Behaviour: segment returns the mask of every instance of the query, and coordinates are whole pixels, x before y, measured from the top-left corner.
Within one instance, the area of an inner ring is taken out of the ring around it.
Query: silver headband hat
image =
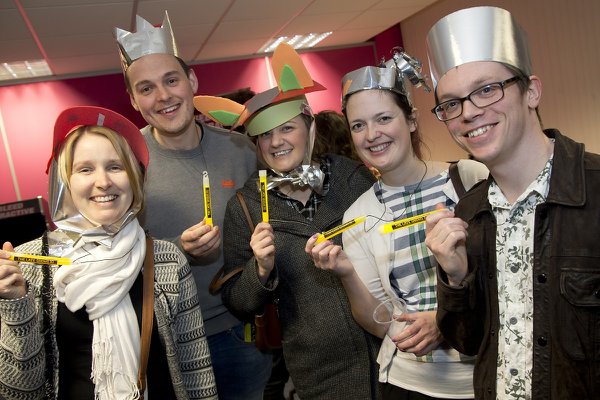
[[[348,73],[342,78],[342,109],[345,109],[347,101],[350,95],[361,90],[378,89],[390,90],[406,97],[411,107],[413,107],[412,96],[409,83],[416,87],[423,86],[424,90],[428,92],[431,90],[426,83],[427,77],[421,74],[422,65],[420,61],[410,56],[400,46],[393,49],[393,57],[389,60],[379,67],[371,66],[363,67]]]
[[[121,59],[122,68],[124,72],[128,69],[132,62],[145,55],[152,54],[170,54],[178,57],[178,51],[167,11],[165,11],[165,16],[161,27],[155,27],[147,21],[138,15],[136,15],[136,32],[130,32],[119,28],[115,28],[115,36],[118,46]]]
[[[518,69],[527,76],[531,75],[532,69],[530,56],[526,33],[509,12],[501,8],[484,6],[463,9],[450,14],[439,20],[430,30],[427,36],[427,47],[431,76],[435,88],[440,78],[451,69],[466,63],[478,61],[493,61],[506,64]]]

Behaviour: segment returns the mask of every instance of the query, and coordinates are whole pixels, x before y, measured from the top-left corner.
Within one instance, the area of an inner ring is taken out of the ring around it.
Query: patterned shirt
[[[545,202],[548,192],[553,158],[550,158],[538,176],[519,197],[514,204],[510,204],[495,182],[490,185],[488,197],[497,221],[496,244],[499,316],[500,328],[498,336],[497,383],[497,397],[504,399],[531,399],[532,366],[533,362],[533,282],[532,278],[533,258],[533,237],[535,210],[537,205]]]
[[[319,195],[313,190],[305,206],[301,201],[296,200],[281,192],[278,188],[273,191],[275,194],[285,200],[288,205],[296,210],[300,214],[304,216],[307,220],[312,221],[313,217],[317,210],[318,206],[321,202],[323,197],[327,194],[329,188],[331,160],[327,157],[323,157],[321,161],[320,168],[325,175],[323,185],[323,195]]]
[[[391,285],[398,295],[405,300],[410,311],[431,311],[437,309],[436,286],[436,272],[437,262],[425,244],[425,224],[418,224],[407,228],[394,231],[381,240],[393,240],[390,264],[392,268],[390,274]],[[421,183],[399,187],[389,187],[380,182],[376,183],[374,188],[377,198],[392,211],[394,220],[415,216],[435,209],[435,204],[444,203],[448,208],[453,209],[455,204],[443,191],[444,186],[448,180],[448,175],[445,171],[440,174]]]

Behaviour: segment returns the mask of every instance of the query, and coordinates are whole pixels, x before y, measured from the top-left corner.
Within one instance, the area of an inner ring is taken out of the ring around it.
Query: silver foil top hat
[[[178,57],[178,51],[167,11],[165,11],[165,16],[161,27],[155,27],[137,14],[136,19],[136,32],[130,32],[119,28],[115,28],[115,37],[117,41],[121,58],[122,68],[124,72],[126,71],[133,61],[145,55],[152,54],[170,54]]]
[[[527,76],[531,75],[532,71],[530,56],[526,33],[509,12],[503,9],[495,7],[474,7],[457,11],[442,18],[432,27],[427,36],[427,45],[430,70],[434,87],[442,76],[451,69],[466,63],[478,61],[493,61],[507,64],[518,69]]]
[[[348,97],[352,94],[362,90],[377,89],[390,90],[399,93],[407,98],[411,106],[413,105],[410,84],[416,87],[422,86],[428,93],[430,89],[426,83],[427,77],[421,74],[422,64],[416,59],[407,54],[402,48],[397,47],[393,49],[393,57],[389,60],[379,67],[371,66],[363,67],[348,73],[342,78],[342,109],[345,109]]]

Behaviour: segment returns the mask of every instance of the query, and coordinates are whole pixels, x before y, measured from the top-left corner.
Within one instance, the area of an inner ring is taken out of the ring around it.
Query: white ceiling
[[[114,26],[134,32],[135,15],[138,14],[156,26],[162,24],[165,9],[169,15],[181,56],[186,61],[193,64],[252,56],[268,39],[277,36],[331,31],[335,32],[316,47],[345,46],[364,42],[434,2],[436,0],[0,0],[0,63],[26,60],[45,59],[57,78],[96,75],[119,71],[119,59],[113,35]]]

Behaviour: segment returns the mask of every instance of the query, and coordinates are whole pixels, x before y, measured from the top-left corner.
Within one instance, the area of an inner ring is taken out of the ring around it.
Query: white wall
[[[485,1],[463,0],[440,0],[401,23],[403,41],[407,52],[423,62],[424,70],[429,75],[428,63],[426,55],[425,38],[432,25],[448,13],[464,8],[481,5],[491,5],[501,7],[510,11],[528,33],[534,74],[541,78],[543,90],[540,112],[544,127],[555,128],[577,141],[585,143],[587,151],[600,153],[600,0],[507,0]],[[466,157],[465,153],[451,139],[443,123],[437,121],[429,110],[434,106],[434,95],[417,89],[415,93],[415,101],[419,111],[421,131],[434,159],[447,160]]]

